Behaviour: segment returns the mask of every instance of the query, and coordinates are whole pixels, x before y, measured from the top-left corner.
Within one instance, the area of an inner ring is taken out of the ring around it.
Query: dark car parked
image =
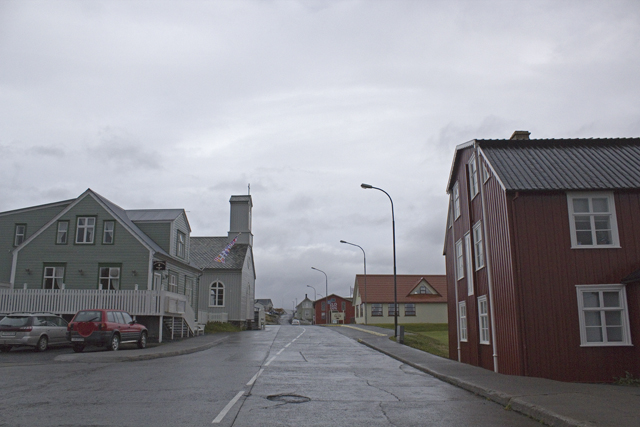
[[[127,312],[118,310],[95,309],[93,310],[83,310],[78,312],[69,324],[67,330],[67,340],[72,343],[72,347],[75,352],[82,352],[86,346],[93,346],[104,347],[108,350],[117,351],[122,343],[137,343],[138,348],[146,348],[148,332],[145,326],[137,323]]]
[[[0,352],[9,352],[13,346],[29,346],[34,347],[36,351],[44,351],[50,346],[68,344],[65,335],[67,328],[67,322],[62,318],[50,313],[14,313],[3,317],[0,321]]]

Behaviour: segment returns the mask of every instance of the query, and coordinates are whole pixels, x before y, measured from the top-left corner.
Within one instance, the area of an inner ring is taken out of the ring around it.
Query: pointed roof
[[[446,275],[397,275],[397,296],[398,304],[405,303],[442,303],[447,302],[447,294]],[[394,303],[394,286],[393,275],[369,274],[366,277],[366,303]],[[423,280],[427,282],[438,294],[413,294],[412,291],[421,284]],[[355,286],[362,299],[365,300],[364,275],[358,274],[355,280]]]

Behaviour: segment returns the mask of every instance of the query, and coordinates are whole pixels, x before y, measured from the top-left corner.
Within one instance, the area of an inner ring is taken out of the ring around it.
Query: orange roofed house
[[[447,288],[445,275],[397,275],[397,300],[399,308],[398,317],[398,323],[402,324],[413,323],[447,323]],[[394,275],[367,274],[365,287],[365,275],[356,275],[354,289],[353,302],[355,309],[355,319],[357,324],[374,323],[394,323]]]

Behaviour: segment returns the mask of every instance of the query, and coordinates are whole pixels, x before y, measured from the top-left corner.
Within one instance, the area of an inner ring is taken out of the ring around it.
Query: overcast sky
[[[368,273],[393,274],[391,206],[383,192],[360,189],[363,182],[385,189],[395,204],[398,274],[444,274],[443,242],[448,198],[445,190],[455,146],[475,138],[508,138],[514,130],[530,130],[532,138],[640,137],[640,3],[636,1],[398,1],[48,1],[0,1],[0,212],[77,197],[89,187],[125,209],[185,208],[194,236],[225,236],[229,227],[229,197],[246,193],[251,183],[257,298],[271,298],[278,307],[290,308],[307,294],[324,294],[325,278],[311,266],[327,272],[330,293],[346,296],[364,265],[360,249],[339,243],[342,238],[366,249]]]

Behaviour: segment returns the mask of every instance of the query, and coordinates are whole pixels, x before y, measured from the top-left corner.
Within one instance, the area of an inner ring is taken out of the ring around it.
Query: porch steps
[[[186,338],[194,336],[194,332],[190,328],[188,324],[183,317],[171,317],[165,316],[163,320],[164,327],[168,330],[170,334],[167,338],[173,340],[175,339]]]

